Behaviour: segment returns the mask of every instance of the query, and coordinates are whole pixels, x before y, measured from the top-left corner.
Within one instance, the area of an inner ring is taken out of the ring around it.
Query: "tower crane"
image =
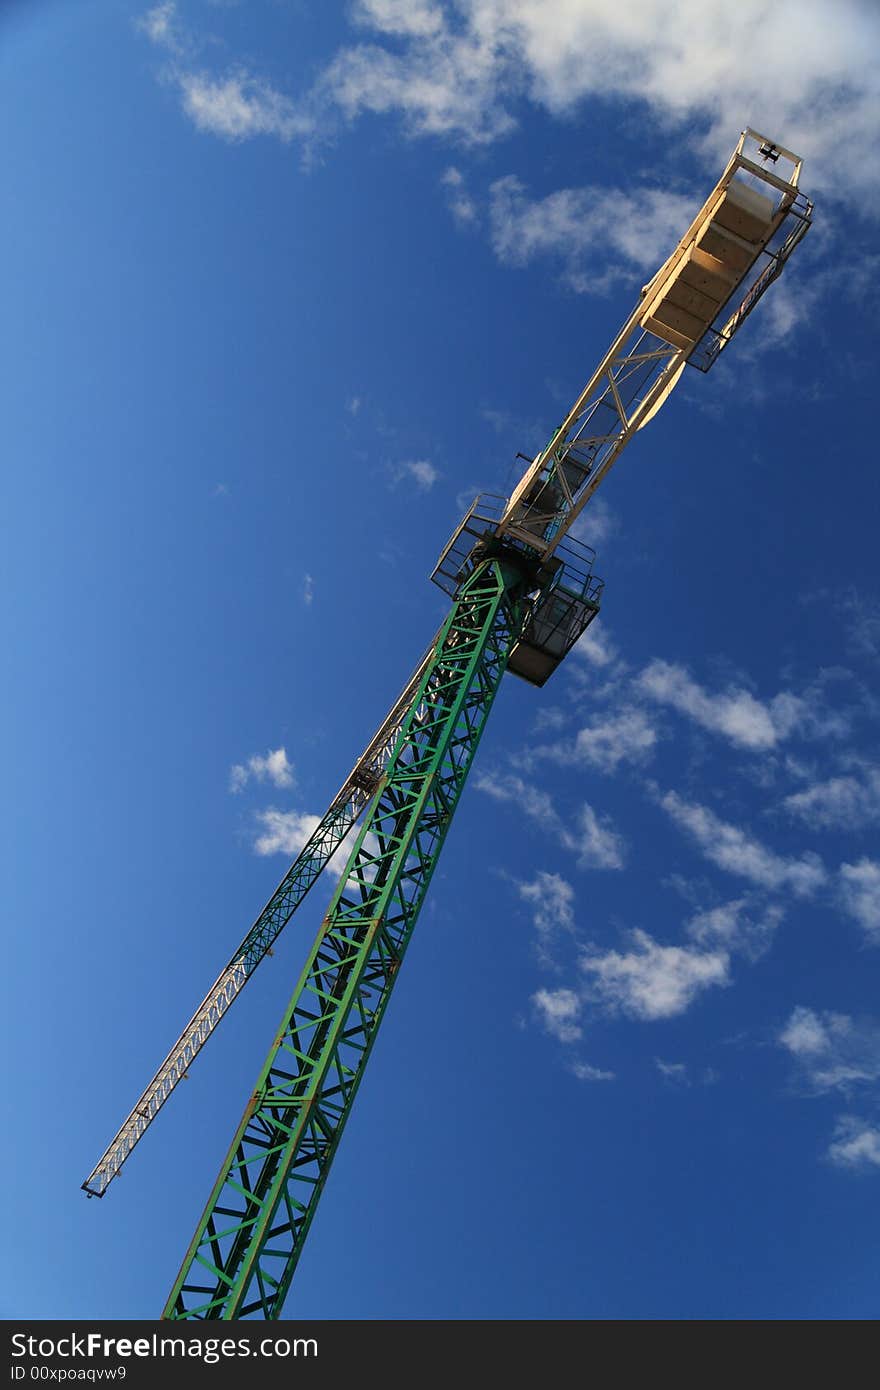
[[[599,612],[604,582],[593,573],[594,552],[573,534],[577,518],[632,437],[659,411],[688,365],[709,371],[810,227],[813,206],[799,188],[802,159],[755,131],[746,128],[714,189],[671,255],[642,290],[637,304],[560,426],[527,467],[509,498],[484,494],[476,498],[442,551],[431,577],[452,599],[450,611],[406,686],[268,902],[82,1186],[89,1195],[101,1197],[332,856],[361,821],[347,861],[163,1310],[166,1319],[279,1318],[301,1251],[500,682],[506,670],[542,687]]]

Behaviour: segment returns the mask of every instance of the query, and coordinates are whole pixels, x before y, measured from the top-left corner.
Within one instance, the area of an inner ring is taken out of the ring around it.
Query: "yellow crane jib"
[[[755,130],[745,129],[717,184],[668,259],[643,289],[638,302],[571,409],[546,446],[528,466],[509,499],[478,498],[444,550],[431,578],[453,593],[491,537],[519,550],[539,564],[540,582],[531,621],[513,651],[508,669],[534,684],[542,685],[596,614],[602,586],[592,573],[593,553],[572,536],[572,526],[633,435],[654,417],[679,381],[687,364],[707,372],[782,268],[811,224],[812,204],[799,189],[802,160]]]

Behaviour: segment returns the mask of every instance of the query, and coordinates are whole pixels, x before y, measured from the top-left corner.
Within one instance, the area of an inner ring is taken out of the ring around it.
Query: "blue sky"
[[[321,813],[418,659],[445,609],[427,574],[462,511],[479,488],[505,492],[562,417],[750,123],[801,153],[816,226],[710,375],[690,372],[584,514],[607,586],[601,619],[543,690],[505,681],[286,1307],[292,1317],[853,1318],[876,1316],[880,1126],[880,761],[877,744],[880,619],[872,358],[877,310],[877,11],[866,3],[612,4],[602,0],[371,0],[315,7],[298,0],[28,3],[0,13],[7,198],[0,234],[8,279],[4,325],[4,782],[8,1164],[7,1317],[124,1318],[159,1314],[331,889],[318,887],[102,1202],[86,1200],[78,1186],[293,856],[307,817]]]

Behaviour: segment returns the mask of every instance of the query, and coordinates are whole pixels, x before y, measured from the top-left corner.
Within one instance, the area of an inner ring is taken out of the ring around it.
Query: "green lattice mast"
[[[527,566],[495,558],[482,563],[469,578],[439,635],[432,656],[361,829],[346,872],[338,886],[165,1309],[168,1318],[278,1317],[472,760],[523,618]]]

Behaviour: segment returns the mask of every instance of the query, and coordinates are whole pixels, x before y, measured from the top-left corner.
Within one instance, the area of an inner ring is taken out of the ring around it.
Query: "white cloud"
[[[690,677],[684,667],[655,658],[638,676],[637,685],[642,692],[660,703],[668,705],[689,717],[705,729],[721,734],[737,746],[754,751],[768,751],[792,731],[802,710],[802,703],[797,697],[784,693],[766,704],[759,701],[747,690],[734,688],[719,694],[710,694]]]
[[[429,0],[355,0],[354,15],[355,21],[386,33],[397,35],[408,35],[424,38],[437,33],[442,29],[444,20],[442,5],[433,3]]]
[[[880,1028],[871,1020],[858,1022],[848,1015],[829,1011],[818,1012],[804,1006],[796,1006],[778,1036],[778,1042],[797,1063],[801,1080],[810,1091],[817,1094],[838,1090],[848,1092],[855,1084],[872,1084],[880,1080]]]
[[[262,827],[262,831],[254,841],[254,852],[261,856],[281,854],[291,858],[296,856],[319,825],[321,818],[312,814],[295,811],[284,812],[271,807],[256,814],[257,823]],[[360,828],[354,824],[339,845],[325,867],[331,877],[338,880],[346,866],[355,844]],[[368,852],[376,853],[378,845],[376,838],[371,833],[364,844]]]
[[[591,186],[556,191],[539,200],[530,200],[518,177],[509,174],[490,185],[490,219],[492,246],[501,263],[522,267],[539,256],[549,256],[561,262],[567,283],[580,293],[606,293],[617,279],[642,278],[668,258],[701,204],[700,196],[686,197],[657,188],[640,188],[630,192]]]
[[[578,852],[578,862],[581,867],[618,870],[625,866],[625,845],[623,839],[613,828],[609,816],[599,817],[588,803],[583,803],[578,818],[578,828],[574,835],[567,838],[567,844]]]
[[[233,765],[230,772],[230,790],[236,793],[242,790],[249,780],[253,779],[260,782],[268,781],[280,788],[288,788],[294,786],[294,770],[288,759],[284,746],[271,750],[265,755],[253,755],[245,763]]]
[[[515,775],[479,772],[474,775],[473,784],[476,789],[499,801],[513,801],[523,813],[535,821],[545,830],[551,833],[558,831],[561,825],[561,820],[549,794]]]
[[[165,0],[164,3],[157,4],[136,21],[136,27],[147,36],[150,41],[173,52],[179,51],[180,41],[177,20],[175,0]]]
[[[605,628],[593,621],[572,649],[573,653],[583,658],[592,665],[602,669],[606,668],[617,660],[617,651]]]
[[[531,998],[544,1029],[561,1042],[567,1044],[577,1041],[582,1035],[582,1030],[578,1022],[581,1011],[581,1001],[578,995],[570,989],[563,988],[553,991],[540,989]]]
[[[724,870],[748,879],[764,888],[775,890],[790,888],[797,896],[808,897],[827,880],[827,875],[819,856],[807,851],[797,858],[786,858],[769,850],[737,827],[722,820],[706,807],[685,801],[674,792],[668,792],[660,799],[660,805],[677,825],[694,839],[706,858]]]
[[[558,874],[539,871],[533,881],[518,881],[516,885],[521,898],[532,906],[534,923],[539,935],[539,954],[543,960],[550,961],[550,946],[553,939],[560,931],[574,933],[574,892],[570,884]]]
[[[601,550],[608,538],[617,531],[619,523],[616,515],[604,497],[597,493],[592,496],[576,518],[569,531],[569,535],[581,541],[597,551]]]
[[[758,913],[751,913],[748,898],[741,898],[696,914],[687,922],[686,930],[689,937],[703,948],[722,948],[730,952],[738,952],[754,962],[768,950],[777,929],[784,916],[784,910],[778,906],[766,906]]]
[[[597,768],[604,773],[615,773],[622,763],[634,763],[639,766],[652,756],[658,738],[655,728],[642,709],[632,708],[604,717],[598,716],[579,730],[573,745],[568,738],[557,744],[547,744],[534,749],[531,754],[532,758],[547,758],[568,768],[574,762]]]
[[[687,1066],[683,1063],[667,1062],[656,1056],[654,1062],[657,1069],[666,1081],[679,1085],[690,1086],[690,1079]]]
[[[361,397],[356,395],[349,398],[346,402],[345,408],[348,413],[355,417],[359,412],[363,403]]]
[[[644,711],[630,707],[613,716],[598,717],[580,730],[575,740],[574,755],[578,761],[610,774],[616,772],[621,763],[642,764],[653,755],[657,741],[656,730]],[[569,751],[560,749],[559,761],[568,762],[570,758]]]
[[[263,827],[263,833],[257,837],[253,848],[258,855],[265,856],[280,853],[290,856],[297,855],[320,823],[320,817],[295,811],[283,812],[272,807],[257,814],[257,820]]]
[[[570,1065],[570,1070],[577,1079],[583,1081],[610,1081],[616,1079],[616,1075],[613,1071],[601,1069],[583,1061],[573,1061]]]
[[[654,1020],[673,1017],[684,1012],[699,993],[713,986],[723,986],[729,984],[729,957],[724,951],[705,952],[685,947],[660,945],[643,930],[631,932],[632,949],[627,952],[587,950],[581,958],[581,968],[589,979],[592,992],[610,1010],[644,1020]]]
[[[880,1128],[854,1116],[842,1116],[837,1122],[834,1139],[828,1148],[828,1157],[835,1165],[853,1170],[869,1171],[880,1167]]]
[[[654,1062],[656,1068],[667,1083],[674,1087],[689,1088],[693,1085],[709,1086],[719,1082],[720,1074],[713,1068],[709,1066],[702,1068],[695,1074],[688,1065],[684,1063],[668,1062],[656,1056]]]
[[[302,594],[302,598],[305,605],[309,606],[313,603],[314,597],[314,579],[311,574],[307,573],[303,575]]]
[[[615,0],[465,0],[460,26],[453,26],[451,9],[445,7],[446,25],[429,44],[416,40],[402,62],[411,77],[405,86],[418,111],[417,74],[441,69],[442,99],[433,93],[431,106],[477,122],[481,132],[503,131],[509,122],[508,108],[519,91],[557,115],[570,115],[587,97],[628,98],[697,140],[713,162],[727,153],[746,111],[751,122],[808,158],[814,186],[830,187],[851,198],[878,184],[878,176],[863,153],[876,144],[878,80],[874,56],[880,44],[876,9],[860,0],[815,0],[806,8],[796,0],[781,0],[769,9],[764,0],[741,0],[733,9],[691,0],[677,0],[673,10],[655,0],[636,0],[623,7]]]
[[[251,75],[243,69],[216,79],[205,73],[177,72],[175,77],[182,94],[184,110],[199,130],[216,135],[231,142],[237,142],[260,135],[275,136],[284,143],[314,133],[313,119],[297,110],[292,101],[265,80]]]
[[[847,632],[850,649],[858,655],[874,660],[880,657],[880,602],[851,588],[838,601],[847,617]]]
[[[794,1055],[800,1058],[818,1055],[827,1050],[829,1046],[829,1030],[816,1013],[810,1009],[798,1005],[793,1011],[784,1028],[779,1035],[779,1042]]]
[[[559,928],[572,930],[574,926],[573,908],[574,892],[570,884],[559,875],[540,870],[532,882],[518,882],[517,887],[521,897],[535,905],[535,923],[542,932],[552,932]]]
[[[762,302],[761,321],[761,333],[759,342],[751,340],[740,349],[740,355],[745,360],[756,357],[760,351],[772,348],[789,340],[803,324],[809,322],[819,301],[832,287],[826,276],[814,270],[811,278],[792,282],[784,278],[775,285],[773,292]]]
[[[616,773],[622,764],[641,766],[653,756],[658,740],[656,729],[646,713],[637,707],[623,707],[618,714],[597,715],[591,722],[580,729],[574,739],[566,737],[553,743],[535,746],[527,751],[522,760],[526,766],[534,760],[545,759],[569,768],[577,764],[595,768],[606,774]],[[614,661],[613,647],[599,643],[593,645],[581,638],[575,649],[590,662],[600,668]]]
[[[379,44],[363,44],[340,49],[318,79],[311,100],[337,107],[349,121],[367,113],[400,115],[410,135],[452,136],[463,144],[487,144],[512,129],[515,123],[500,101],[500,87],[505,75],[505,65],[499,61],[499,36],[466,23],[456,32],[446,24],[449,13],[438,6],[429,8],[443,17],[443,24],[418,32],[413,28],[417,15],[429,7],[393,6],[398,15],[397,34],[403,36],[403,45],[392,50]],[[401,26],[408,9],[410,27],[408,33]],[[379,20],[379,31],[386,30],[387,21]]]
[[[542,705],[536,710],[534,726],[536,730],[541,731],[548,730],[557,731],[565,727],[568,720],[568,714],[560,707],[546,706]]]
[[[566,823],[557,810],[550,795],[516,775],[483,772],[476,775],[473,782],[476,788],[497,800],[514,802],[521,812],[537,823],[547,833],[553,835],[560,846],[576,855],[579,868],[621,869],[625,861],[625,843],[607,815],[598,815],[588,803],[583,803],[573,823]]]
[[[460,169],[451,165],[443,173],[440,182],[446,193],[447,203],[456,221],[462,224],[474,224],[479,216],[477,205],[467,189],[465,178]]]
[[[366,113],[399,115],[408,134],[451,137],[466,145],[486,144],[510,132],[527,102],[563,119],[583,114],[586,139],[591,138],[589,100],[616,101],[624,119],[632,112],[641,124],[665,131],[670,145],[683,140],[700,153],[714,174],[729,151],[745,119],[806,157],[809,188],[831,190],[862,208],[880,183],[877,162],[866,156],[877,140],[880,81],[875,57],[880,43],[877,8],[864,0],[777,0],[739,0],[734,7],[706,4],[704,0],[633,0],[625,6],[614,0],[458,0],[455,5],[424,0],[358,0],[353,17],[372,40],[338,49],[301,102],[297,119],[333,130],[335,113],[351,121]],[[665,241],[674,192],[657,188],[615,193],[600,190],[594,204],[581,189],[569,189],[530,205],[518,185],[507,183],[495,195],[503,204],[498,235],[506,248],[505,224],[523,225],[526,244],[562,248],[565,237],[580,245],[583,221],[619,244],[624,256],[649,259],[647,247],[657,241],[665,254],[681,233],[677,222],[671,242]],[[222,116],[202,126],[234,139],[259,130],[290,139],[288,106],[271,120],[233,119]],[[148,13],[160,44],[175,12],[160,4]],[[622,222],[638,214],[623,230],[611,219],[609,199],[616,199]]]
[[[441,476],[439,471],[429,460],[411,460],[392,466],[392,478],[395,483],[407,478],[413,479],[420,490],[429,491]]]
[[[803,821],[813,829],[855,830],[880,821],[880,767],[864,764],[857,775],[850,773],[814,783],[803,790],[786,797],[782,804],[784,810]]]
[[[742,0],[734,7],[707,6],[699,0],[677,0],[674,6],[641,0],[622,6],[615,0],[472,0],[468,8],[474,22],[507,28],[528,76],[531,96],[559,114],[570,113],[586,96],[629,97],[651,109],[656,117],[702,135],[702,147],[716,158],[727,149],[746,112],[749,122],[810,159],[814,184],[831,185],[848,195],[877,182],[877,171],[857,168],[863,151],[876,143],[878,78],[874,60],[880,39],[875,8],[858,0],[815,0],[806,8],[796,0],[782,0],[770,7],[762,0]]]
[[[841,863],[839,874],[839,886],[841,903],[845,911],[858,922],[872,944],[880,944],[880,863],[866,857],[853,864]]]
[[[335,880],[340,878],[353,852],[361,827],[354,823],[327,864],[328,871]],[[376,856],[379,852],[379,842],[374,832],[369,832],[366,836],[361,850],[367,855]],[[372,882],[375,876],[375,865],[363,865],[363,876],[368,883]],[[350,881],[352,894],[356,897],[359,890],[356,879]]]

